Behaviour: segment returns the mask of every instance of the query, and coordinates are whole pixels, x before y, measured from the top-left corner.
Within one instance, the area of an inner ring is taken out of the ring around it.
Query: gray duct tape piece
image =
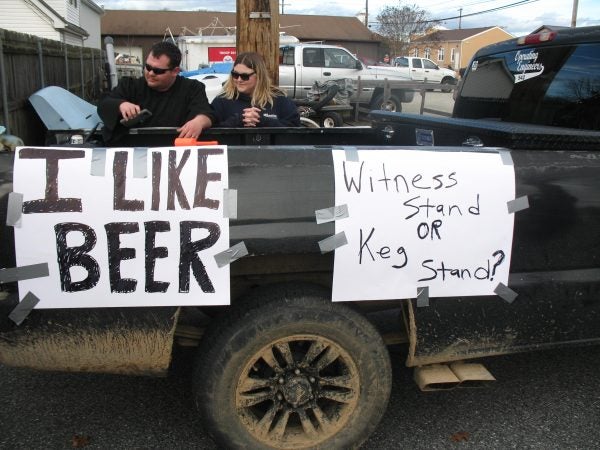
[[[499,154],[504,165],[513,165],[513,162],[512,157],[509,150],[499,150]]]
[[[236,260],[248,255],[248,251],[243,241],[236,244],[223,252],[219,253],[214,256],[216,262],[219,268],[221,268],[235,261]]]
[[[23,198],[23,194],[14,192],[9,193],[7,210],[6,223],[7,226],[20,227],[21,225],[22,210]]]
[[[231,219],[237,219],[237,190],[233,189],[223,189],[223,217]]]
[[[101,147],[92,149],[92,158],[90,172],[92,176],[98,176],[103,177],[105,176],[106,156],[106,149]]]
[[[4,283],[24,280],[45,277],[49,276],[48,263],[39,263],[41,264],[36,264],[11,268],[0,269],[0,283]]]
[[[346,161],[355,162],[359,162],[359,158],[358,151],[355,147],[343,147],[343,148],[345,152],[345,157]]]
[[[508,213],[510,214],[529,208],[528,196],[523,196],[516,199],[507,202]]]
[[[506,301],[506,302],[511,303],[515,300],[518,295],[517,293],[502,283],[499,283],[495,289],[494,288],[494,293]]]
[[[428,307],[429,305],[429,287],[417,287],[417,307]]]
[[[341,232],[322,240],[318,242],[321,252],[322,253],[326,253],[334,250],[337,248],[348,244],[348,242],[344,231]]]
[[[315,211],[316,221],[317,224],[325,223],[349,217],[348,208],[349,207],[345,204]]]
[[[30,313],[34,308],[40,300],[35,295],[30,292],[28,292],[21,302],[12,310],[8,317],[14,322],[18,325],[20,325]]]
[[[133,178],[147,178],[147,157],[148,149],[143,147],[135,147],[134,150],[133,173]]]

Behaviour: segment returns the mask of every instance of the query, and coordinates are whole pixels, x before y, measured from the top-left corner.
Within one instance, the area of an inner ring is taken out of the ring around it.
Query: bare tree
[[[403,5],[400,1],[398,6],[387,6],[378,14],[377,18],[378,26],[377,30],[379,34],[383,36],[390,49],[391,55],[402,55],[406,53],[412,38],[416,35],[424,33],[427,29],[431,28],[437,22],[429,20],[429,13],[416,5]]]

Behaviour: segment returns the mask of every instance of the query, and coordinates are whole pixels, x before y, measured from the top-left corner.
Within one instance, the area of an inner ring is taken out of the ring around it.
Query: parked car
[[[389,70],[393,73],[399,73],[409,78],[414,81],[425,81],[433,83],[437,83],[442,85],[442,91],[449,92],[453,88],[450,86],[457,84],[457,75],[455,71],[447,68],[442,68],[429,59],[425,58],[403,56],[394,58],[394,64]]]

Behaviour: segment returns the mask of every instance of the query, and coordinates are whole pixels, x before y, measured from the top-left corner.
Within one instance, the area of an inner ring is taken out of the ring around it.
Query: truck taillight
[[[517,41],[518,45],[534,44],[539,43],[551,41],[555,38],[557,33],[553,31],[548,31],[550,32],[545,32],[541,33],[533,34],[521,37]]]

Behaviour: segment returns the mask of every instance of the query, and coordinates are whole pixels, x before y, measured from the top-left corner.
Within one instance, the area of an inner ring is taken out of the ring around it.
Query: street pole
[[[462,12],[462,8],[460,8],[459,11],[459,18],[458,29],[461,29]]]
[[[264,58],[272,80],[276,86],[279,82],[279,9],[277,0],[237,0],[236,5],[236,46],[238,54],[244,52],[250,51],[260,53]]]
[[[365,11],[365,21],[364,23],[367,28],[368,28],[368,0],[366,0]]]
[[[571,27],[576,27],[577,16],[578,8],[578,0],[574,0],[573,3],[573,9],[572,14]]]

